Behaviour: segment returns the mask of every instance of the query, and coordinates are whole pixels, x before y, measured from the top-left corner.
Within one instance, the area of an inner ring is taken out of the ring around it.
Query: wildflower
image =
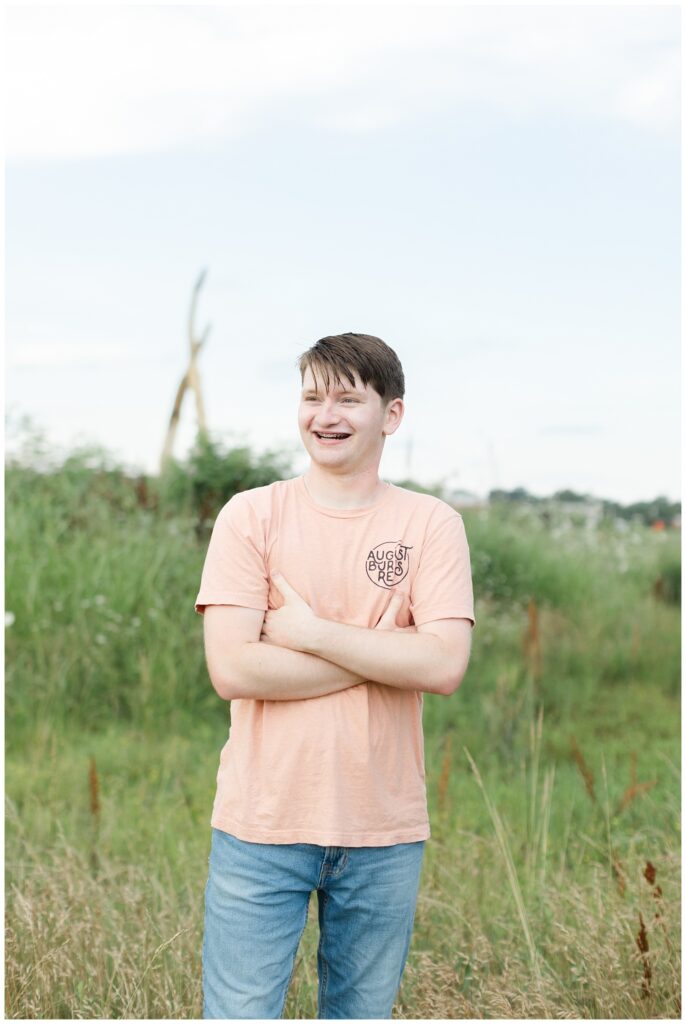
[[[15,620],[15,616],[13,612],[9,611],[5,611],[5,624],[6,628],[7,628],[14,624]]]
[[[141,620],[138,616],[134,616],[131,621],[131,626],[135,628],[137,628],[141,625]]]
[[[98,594],[93,599],[95,604],[101,606],[106,603],[106,598],[103,594]]]
[[[103,645],[107,643],[107,639],[106,638],[103,634],[100,633],[95,636],[95,642],[101,645]]]

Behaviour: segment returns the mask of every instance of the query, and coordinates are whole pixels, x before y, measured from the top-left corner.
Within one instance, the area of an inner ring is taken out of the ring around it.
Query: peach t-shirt
[[[423,693],[368,681],[316,698],[289,700],[233,699],[229,737],[221,752],[211,825],[246,841],[277,844],[298,843],[344,846],[382,846],[427,839],[430,835],[426,798],[422,720]],[[441,499],[389,484],[372,506],[356,509],[323,508],[311,498],[302,475],[237,493],[219,511],[209,544],[194,610],[202,614],[207,604],[234,604],[264,610],[280,607],[284,601],[268,575],[276,567],[319,617],[374,629],[398,585],[409,593],[396,622],[402,626],[446,618],[468,618],[475,625],[469,551],[462,516]]]

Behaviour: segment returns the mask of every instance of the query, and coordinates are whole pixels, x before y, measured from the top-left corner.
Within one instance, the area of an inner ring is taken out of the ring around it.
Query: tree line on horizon
[[[211,516],[235,493],[292,476],[293,452],[277,449],[256,453],[248,444],[228,445],[215,436],[199,434],[185,458],[170,458],[164,470],[157,474],[134,471],[120,464],[104,446],[93,444],[77,446],[60,458],[55,447],[51,447],[42,429],[35,426],[27,416],[21,420],[22,442],[14,453],[6,456],[6,467],[23,469],[43,474],[90,470],[102,479],[103,474],[133,488],[139,497],[139,504],[156,508],[160,502],[189,502],[200,514],[201,519]],[[541,510],[559,504],[584,506],[601,503],[601,519],[620,519],[642,523],[647,526],[680,526],[681,503],[664,495],[627,504],[570,489],[557,490],[550,495],[537,495],[520,486],[509,490],[500,488],[489,490],[486,499],[488,505],[527,505]],[[450,490],[442,480],[425,486],[410,477],[393,481],[399,486],[433,495],[450,502]]]

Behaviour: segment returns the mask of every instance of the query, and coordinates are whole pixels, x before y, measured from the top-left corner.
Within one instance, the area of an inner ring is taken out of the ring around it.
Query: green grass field
[[[545,527],[522,507],[463,513],[471,550],[477,616],[470,669],[452,697],[424,696],[424,721],[431,838],[427,843],[412,946],[393,1016],[401,1018],[680,1018],[680,608],[673,589],[681,558],[679,533],[605,524],[591,530],[562,523]],[[130,486],[76,462],[49,477],[13,466],[6,473],[6,1016],[12,1018],[200,1018],[202,918],[215,779],[230,712],[211,687],[204,661],[201,618],[192,610],[209,535],[197,527],[192,509],[147,508]],[[316,1017],[316,903],[313,899],[285,1010],[288,1018]]]

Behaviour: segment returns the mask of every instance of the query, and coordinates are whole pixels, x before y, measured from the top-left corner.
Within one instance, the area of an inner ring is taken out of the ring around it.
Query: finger
[[[393,593],[386,610],[377,624],[379,628],[394,628],[396,624],[396,618],[406,593],[397,591]]]
[[[291,586],[281,572],[275,569],[270,574],[272,580],[283,597],[290,600],[306,603],[299,593]]]

